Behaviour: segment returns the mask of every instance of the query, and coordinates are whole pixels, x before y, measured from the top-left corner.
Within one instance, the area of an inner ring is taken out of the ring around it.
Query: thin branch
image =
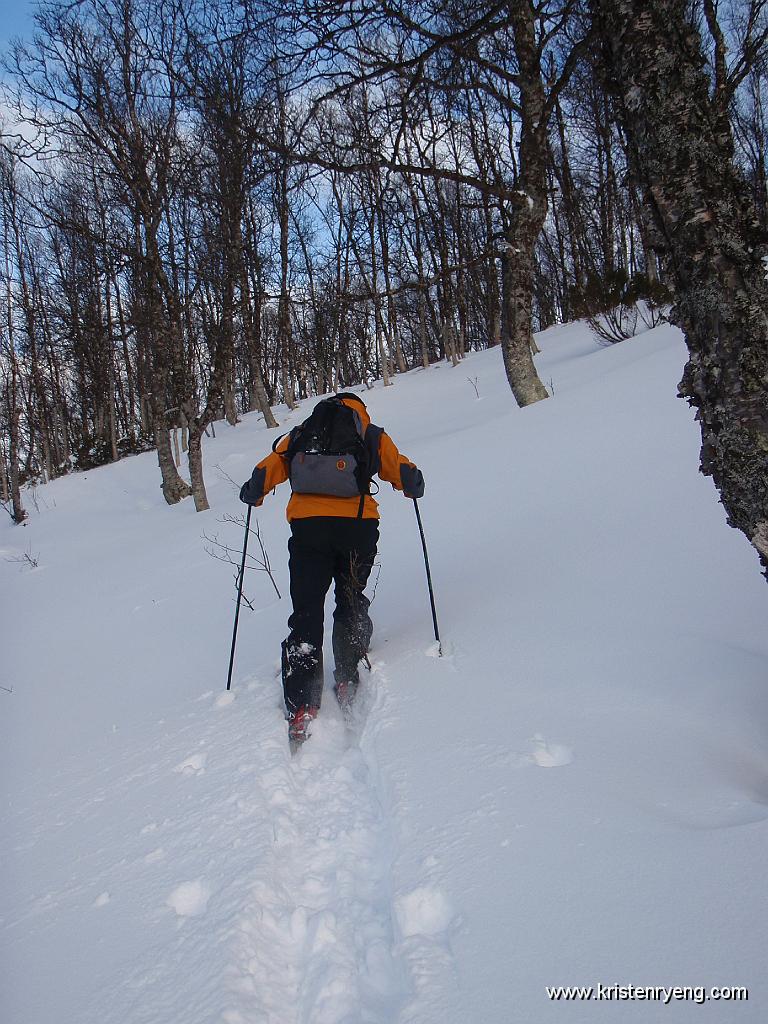
[[[27,564],[32,568],[38,568],[39,564],[39,556],[33,556],[31,552],[31,545],[26,553],[3,559],[7,562],[12,563]]]
[[[207,543],[205,550],[210,556],[233,566],[237,568],[236,585],[239,585],[239,575],[241,552],[225,543],[220,541],[217,536],[210,536],[203,532],[202,537]],[[273,575],[270,560],[261,536],[258,521],[255,527],[250,527],[249,534],[255,537],[260,549],[261,557],[247,554],[245,569],[250,569],[267,572],[279,600],[282,596]],[[219,522],[238,526],[244,528],[246,519],[242,516],[238,517],[230,515],[224,515]]]

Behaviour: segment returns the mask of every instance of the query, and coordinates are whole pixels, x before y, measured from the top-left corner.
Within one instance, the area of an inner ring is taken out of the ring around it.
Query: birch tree
[[[701,470],[714,478],[730,524],[743,532],[757,551],[763,568],[768,575],[768,286],[765,279],[768,243],[748,185],[734,162],[734,142],[728,114],[733,95],[767,38],[763,3],[749,3],[748,33],[734,63],[728,68],[724,41],[714,20],[715,6],[705,3],[715,47],[714,76],[708,76],[701,35],[690,19],[686,0],[593,0],[594,17],[602,39],[609,78],[621,105],[621,118],[631,146],[643,195],[643,214],[668,267],[676,292],[672,318],[684,332],[690,355],[679,390],[695,409],[702,433]]]

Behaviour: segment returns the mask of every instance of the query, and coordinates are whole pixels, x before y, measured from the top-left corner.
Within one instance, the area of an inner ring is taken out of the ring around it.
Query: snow
[[[750,544],[727,526],[712,483],[697,472],[699,439],[691,410],[674,396],[686,354],[679,334],[667,325],[611,348],[598,347],[582,325],[569,325],[540,334],[539,371],[555,397],[525,410],[514,408],[497,349],[395,378],[395,386],[362,392],[372,416],[423,469],[428,489],[421,502],[444,654],[434,640],[420,539],[410,503],[384,485],[379,498],[382,520],[372,665],[349,725],[327,692],[310,741],[291,759],[280,702],[279,655],[289,609],[262,572],[247,577],[232,691],[224,691],[234,611],[233,568],[207,556],[203,534],[216,531],[237,550],[243,537],[220,517],[241,512],[236,489],[278,434],[301,421],[314,403],[281,414],[277,431],[252,414],[234,429],[220,423],[205,450],[211,512],[196,514],[190,501],[166,507],[152,453],[40,487],[27,525],[0,524],[0,596],[5,641],[0,694],[3,789],[1,902],[3,1020],[19,1024],[443,1024],[608,1020],[758,1022],[766,1017],[764,856],[768,816],[766,587]],[[551,1001],[545,986],[546,985],[748,986],[748,1002],[683,999],[592,1003]],[[287,594],[286,487],[256,512],[278,584]]]
[[[530,756],[533,763],[541,767],[560,767],[570,764],[573,759],[572,751],[568,747],[561,744],[549,742],[538,733],[533,739],[533,749]]]
[[[201,915],[205,912],[211,893],[210,886],[202,879],[197,879],[179,884],[169,895],[166,902],[176,913],[180,917],[188,917]],[[160,851],[156,851],[154,856],[151,854],[144,858],[145,863],[160,859],[156,854]]]
[[[405,937],[420,935],[433,936],[447,930],[453,918],[453,911],[444,894],[439,890],[426,886],[421,886],[397,898],[395,906],[396,914],[401,934]]]

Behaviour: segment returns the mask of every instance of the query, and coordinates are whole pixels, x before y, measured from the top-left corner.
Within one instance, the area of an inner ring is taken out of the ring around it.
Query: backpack
[[[320,401],[306,420],[290,432],[288,446],[284,454],[289,463],[289,479],[294,493],[361,498],[359,515],[361,516],[364,496],[370,492],[371,478],[379,469],[378,448],[382,429],[371,424],[365,429],[359,414],[335,397]]]

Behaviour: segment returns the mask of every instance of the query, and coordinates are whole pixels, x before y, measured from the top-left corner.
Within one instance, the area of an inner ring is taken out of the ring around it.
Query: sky
[[[0,46],[5,46],[10,39],[16,36],[24,36],[30,34],[32,27],[32,15],[36,4],[29,0],[0,0]]]

